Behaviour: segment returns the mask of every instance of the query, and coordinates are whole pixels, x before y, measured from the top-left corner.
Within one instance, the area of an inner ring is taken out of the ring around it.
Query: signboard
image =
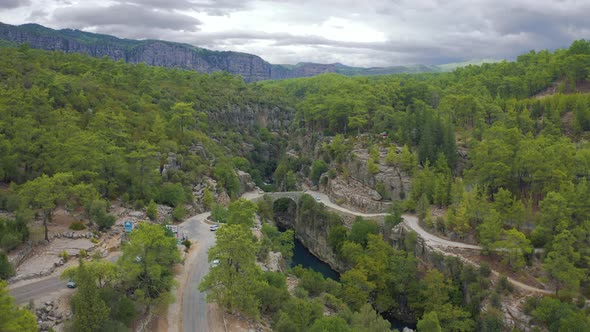
[[[179,233],[178,232],[178,226],[176,225],[166,225],[166,228],[170,230],[175,234]]]
[[[133,226],[134,226],[132,221],[126,221],[125,220],[124,225],[125,232],[129,233],[133,230]]]

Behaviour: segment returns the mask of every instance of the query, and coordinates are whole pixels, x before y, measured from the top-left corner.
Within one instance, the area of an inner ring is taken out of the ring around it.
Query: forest
[[[369,153],[368,170],[377,173],[380,162],[396,166],[413,179],[411,187],[397,203],[388,227],[398,223],[401,210],[416,214],[432,232],[481,245],[488,256],[516,274],[528,270],[534,263],[533,251],[542,250],[540,266],[547,281],[556,287],[554,297],[532,298],[525,307],[537,326],[552,331],[588,330],[590,322],[584,299],[589,298],[590,220],[590,41],[578,40],[567,49],[531,51],[512,61],[463,67],[449,73],[348,77],[328,73],[317,77],[249,83],[225,73],[201,74],[191,71],[136,65],[74,54],[34,50],[25,46],[0,48],[0,208],[16,216],[0,220],[0,277],[5,280],[14,273],[4,254],[31,236],[26,225],[36,217],[47,226],[56,207],[63,206],[70,211],[84,211],[92,224],[103,231],[112,225],[107,202],[118,198],[139,210],[157,203],[174,207],[174,219],[183,220],[186,206],[202,200],[192,194],[193,185],[208,176],[236,203],[242,190],[235,170],[249,172],[258,186],[266,190],[298,190],[304,181],[319,182],[323,175],[347,175],[344,162],[353,157],[352,146],[360,143]],[[277,331],[359,331],[361,325],[376,324],[373,331],[390,329],[379,314],[408,307],[420,331],[493,331],[501,329],[501,300],[511,289],[507,281],[489,290],[489,267],[474,268],[446,258],[446,270],[425,268],[407,247],[393,249],[370,221],[358,220],[350,230],[309,201],[309,218],[328,225],[330,247],[348,266],[339,283],[298,268],[291,272],[302,280],[296,297],[286,293],[285,276],[259,271],[254,262],[268,250],[289,251],[289,240],[267,226],[262,244],[247,235],[250,216],[240,213],[236,217],[208,199],[207,205],[229,225],[218,232],[218,249],[210,251],[211,260],[235,251],[243,261],[237,265],[221,266],[200,287],[210,290],[216,279],[234,285],[234,278],[255,279],[239,298],[226,298],[223,288],[210,293],[212,299],[252,317],[270,317]],[[289,136],[256,125],[237,128],[217,120],[220,113],[255,105],[291,113]],[[301,137],[312,137],[318,148],[300,145]],[[324,318],[321,313],[323,306],[331,307],[336,315]],[[262,205],[252,209],[262,213],[273,209]],[[388,150],[385,160],[380,160],[379,150]],[[294,312],[307,312],[299,317],[290,316]],[[172,158],[177,167],[166,168]],[[286,153],[291,150],[298,152],[298,158]],[[434,217],[434,209],[445,212]],[[239,209],[252,210],[242,203]],[[123,281],[120,287],[133,287]]]

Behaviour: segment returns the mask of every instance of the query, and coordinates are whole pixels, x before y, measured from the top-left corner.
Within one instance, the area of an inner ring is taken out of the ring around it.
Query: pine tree
[[[99,293],[99,289],[94,279],[86,268],[83,260],[81,258],[76,280],[78,285],[78,290],[71,300],[73,314],[73,326],[76,331],[89,332],[102,331],[105,323],[109,320],[110,309],[102,299]]]

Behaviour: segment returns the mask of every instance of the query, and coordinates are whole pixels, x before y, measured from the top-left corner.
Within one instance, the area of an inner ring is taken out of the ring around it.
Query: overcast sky
[[[72,28],[115,35],[119,37],[138,39],[148,38],[184,42],[209,49],[238,51],[256,54],[272,63],[294,63],[307,61],[322,63],[340,62],[348,65],[365,66],[380,66],[418,64],[437,64],[483,58],[510,59],[526,51],[567,47],[573,40],[590,37],[590,0],[313,0],[56,0],[0,0],[0,21],[8,24],[38,23],[55,29]]]

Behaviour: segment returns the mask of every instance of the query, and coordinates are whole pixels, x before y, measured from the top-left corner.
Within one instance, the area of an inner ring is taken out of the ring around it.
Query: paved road
[[[17,304],[25,304],[32,300],[37,299],[55,292],[59,292],[66,289],[67,280],[61,280],[58,275],[55,277],[47,278],[42,280],[19,287],[10,289],[10,294],[14,297]]]
[[[188,273],[188,279],[182,300],[182,329],[184,332],[205,331],[210,331],[210,323],[208,319],[209,310],[209,306],[206,300],[206,294],[201,292],[197,289],[198,285],[202,279],[209,271],[208,256],[208,251],[215,243],[214,232],[210,232],[209,225],[203,221],[211,214],[209,212],[197,215],[188,219],[181,224],[181,229],[187,233],[192,242],[199,243],[196,247],[197,252],[192,253],[190,262],[186,262]]]
[[[67,280],[62,280],[59,275],[56,276],[46,277],[36,282],[28,283],[28,284],[10,289],[10,294],[14,297],[17,304],[26,304],[31,300],[38,299],[56,292],[60,292],[66,289]],[[109,254],[107,259],[113,262],[117,260],[120,255],[120,252],[114,252]],[[73,290],[69,291],[73,293]]]

